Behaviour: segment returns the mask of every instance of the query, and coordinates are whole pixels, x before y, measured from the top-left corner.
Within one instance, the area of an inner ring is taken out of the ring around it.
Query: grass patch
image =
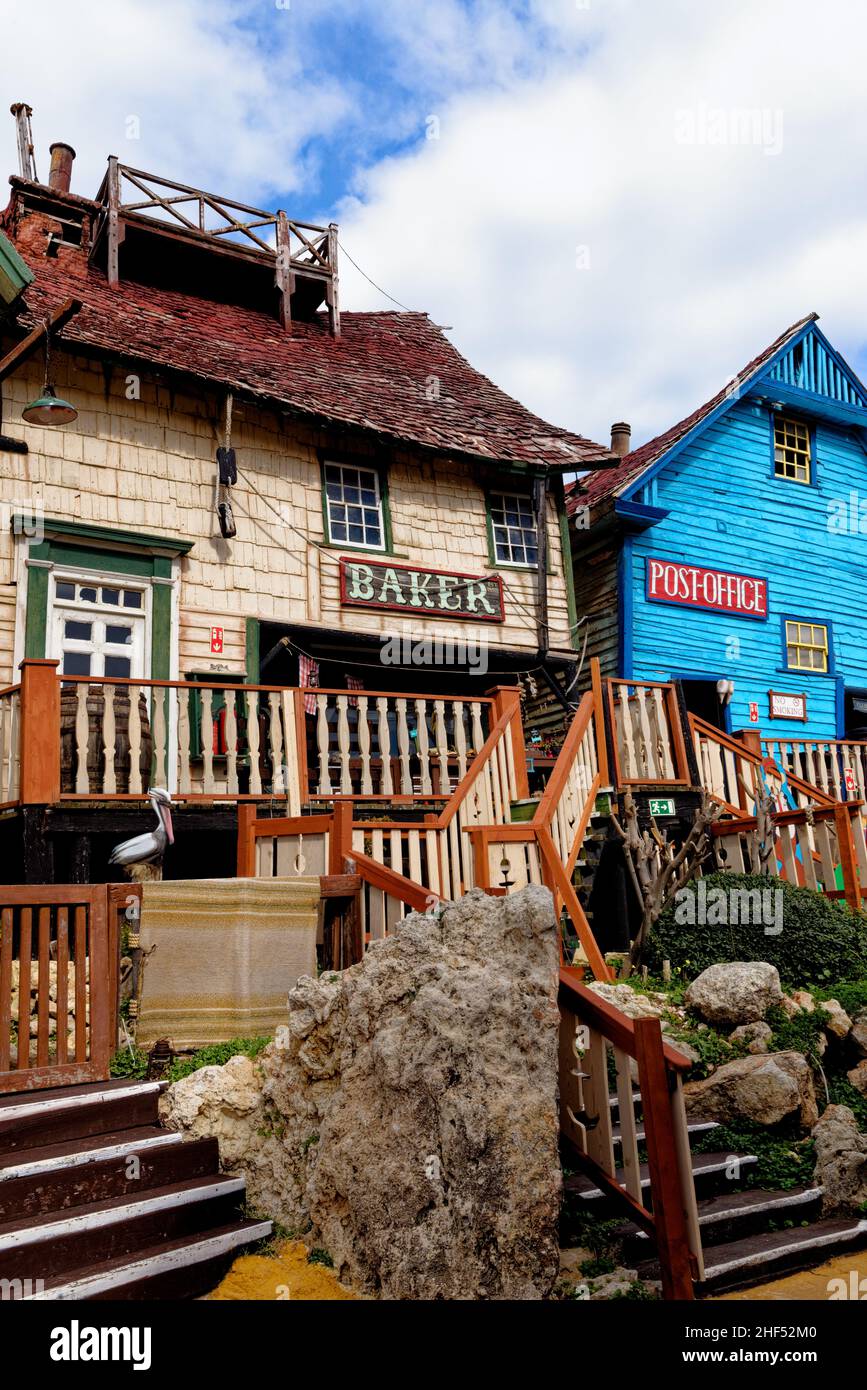
[[[215,1065],[223,1065],[236,1055],[245,1055],[251,1058],[256,1058],[272,1040],[271,1036],[250,1038],[238,1038],[222,1043],[212,1044],[191,1055],[177,1058],[167,1072],[167,1079],[173,1083],[206,1066]]]

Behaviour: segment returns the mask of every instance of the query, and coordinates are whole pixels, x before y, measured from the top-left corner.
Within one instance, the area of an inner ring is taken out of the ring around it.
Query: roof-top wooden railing
[[[695,1282],[703,1278],[702,1252],[682,1082],[692,1063],[662,1039],[659,1019],[630,1019],[584,986],[576,970],[563,966],[560,972],[560,1009],[559,1086],[560,1128],[567,1158],[597,1185],[601,1195],[610,1199],[654,1241],[658,1252],[664,1299],[693,1299]],[[643,1130],[647,1154],[647,1166],[639,1164],[639,1124]],[[613,1052],[616,1080],[613,1096],[609,1079],[608,1052]],[[612,1120],[613,1100],[619,1111],[619,1132],[615,1138]],[[638,1092],[633,1088],[632,1067],[638,1065]],[[635,1115],[638,1103],[643,1111],[640,1122]]]

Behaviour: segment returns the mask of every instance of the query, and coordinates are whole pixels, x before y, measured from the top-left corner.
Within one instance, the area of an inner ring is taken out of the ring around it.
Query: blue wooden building
[[[777,738],[867,738],[867,391],[820,330],[813,313],[790,328],[704,406],[655,439],[628,453],[629,426],[614,426],[611,445],[623,456],[618,469],[581,480],[570,496],[577,611],[587,620],[588,655],[599,655],[605,674],[648,680],[681,679],[688,709],[724,729],[756,727]]]

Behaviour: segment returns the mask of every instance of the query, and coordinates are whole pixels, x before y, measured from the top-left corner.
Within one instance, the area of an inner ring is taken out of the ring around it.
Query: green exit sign
[[[675,803],[673,799],[667,798],[652,798],[649,802],[650,815],[654,817],[675,816]]]

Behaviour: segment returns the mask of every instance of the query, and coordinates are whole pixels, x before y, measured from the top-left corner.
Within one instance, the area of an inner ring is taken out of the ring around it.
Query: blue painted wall
[[[631,674],[640,679],[668,679],[674,675],[733,679],[736,688],[730,710],[732,728],[748,727],[750,701],[759,704],[759,726],[766,735],[837,737],[842,731],[842,685],[867,687],[867,454],[856,429],[820,420],[815,425],[814,487],[772,477],[771,416],[766,406],[745,398],[737,402],[633,494],[635,500],[670,510],[669,516],[630,540],[622,555],[622,577],[631,594]],[[769,618],[764,621],[646,601],[645,579],[648,556],[767,578]],[[787,617],[827,624],[831,635],[830,675],[787,670],[782,620]],[[768,693],[769,689],[807,693],[808,723],[768,719]],[[829,503],[848,513],[853,491],[864,512],[861,531],[848,520],[844,531],[836,519],[829,530]]]

